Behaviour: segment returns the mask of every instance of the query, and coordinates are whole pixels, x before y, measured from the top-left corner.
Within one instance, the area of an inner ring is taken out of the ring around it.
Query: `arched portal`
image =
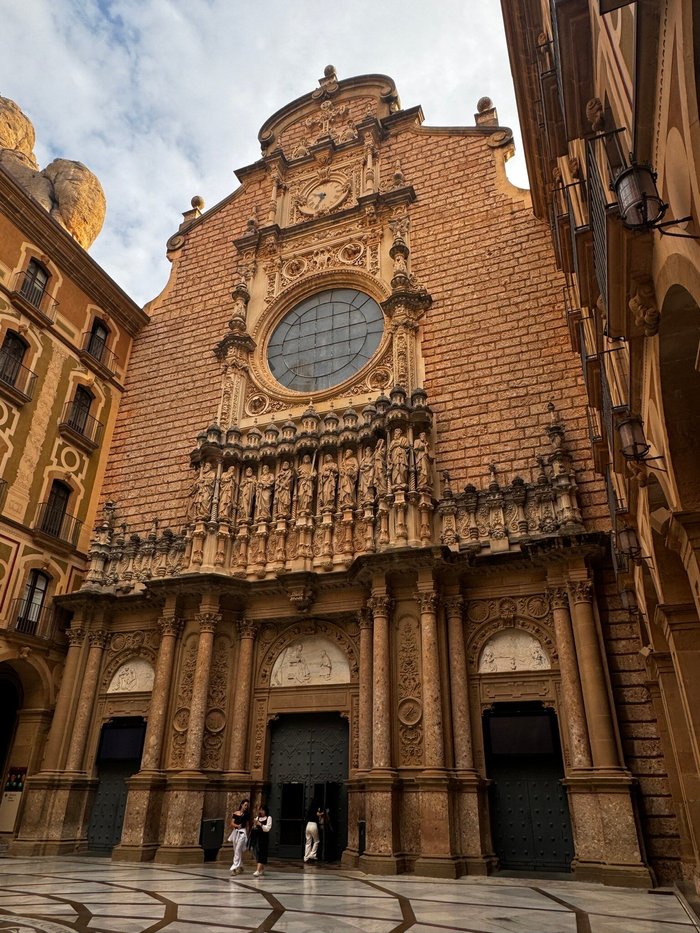
[[[664,301],[659,334],[659,358],[661,390],[669,448],[670,463],[677,483],[681,511],[700,511],[700,406],[700,374],[697,369],[698,353],[700,349],[700,308],[691,294],[683,286],[675,285],[669,289]]]

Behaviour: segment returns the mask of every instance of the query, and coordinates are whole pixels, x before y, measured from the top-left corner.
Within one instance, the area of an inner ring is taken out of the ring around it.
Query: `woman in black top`
[[[261,806],[255,819],[253,825],[253,830],[255,834],[255,847],[257,863],[257,867],[254,873],[254,877],[262,877],[268,860],[269,837],[269,833],[272,827],[272,818],[269,814],[266,806]]]
[[[241,800],[238,810],[234,812],[231,822],[231,827],[232,831],[229,838],[233,845],[233,862],[229,872],[235,874],[243,873],[242,860],[242,856],[247,844],[250,824],[249,799]]]

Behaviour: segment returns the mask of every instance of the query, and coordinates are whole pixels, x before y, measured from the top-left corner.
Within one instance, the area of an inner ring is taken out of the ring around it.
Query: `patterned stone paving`
[[[9,933],[228,933],[251,930],[260,933],[512,933],[696,933],[700,929],[675,894],[618,889],[569,881],[540,881],[498,878],[445,881],[408,876],[385,878],[324,868],[299,868],[274,864],[264,879],[256,879],[248,872],[232,879],[226,865],[216,864],[181,868],[120,863],[84,857],[26,859],[0,859],[0,932]]]

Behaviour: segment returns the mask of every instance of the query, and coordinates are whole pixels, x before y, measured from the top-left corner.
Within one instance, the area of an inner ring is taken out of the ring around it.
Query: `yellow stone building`
[[[565,275],[567,310],[572,347],[580,356],[588,398],[589,431],[597,474],[605,477],[619,587],[634,628],[634,643],[644,659],[647,685],[662,735],[671,791],[667,809],[658,813],[659,823],[672,808],[679,819],[682,876],[700,886],[700,509],[700,270],[700,122],[700,20],[696,4],[673,0],[629,3],[618,0],[575,0],[552,3],[502,1],[536,216],[549,222],[560,268]]]

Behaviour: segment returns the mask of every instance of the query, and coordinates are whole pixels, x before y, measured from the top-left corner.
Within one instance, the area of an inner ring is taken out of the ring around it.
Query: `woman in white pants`
[[[233,862],[229,872],[235,875],[243,872],[242,861],[243,853],[247,845],[248,839],[250,821],[249,800],[245,799],[240,804],[238,810],[234,812],[231,822],[232,831],[228,839],[233,843]]]
[[[316,861],[320,838],[319,835],[319,822],[321,811],[314,803],[309,810],[307,816],[307,821],[305,833],[305,847],[304,862]]]

